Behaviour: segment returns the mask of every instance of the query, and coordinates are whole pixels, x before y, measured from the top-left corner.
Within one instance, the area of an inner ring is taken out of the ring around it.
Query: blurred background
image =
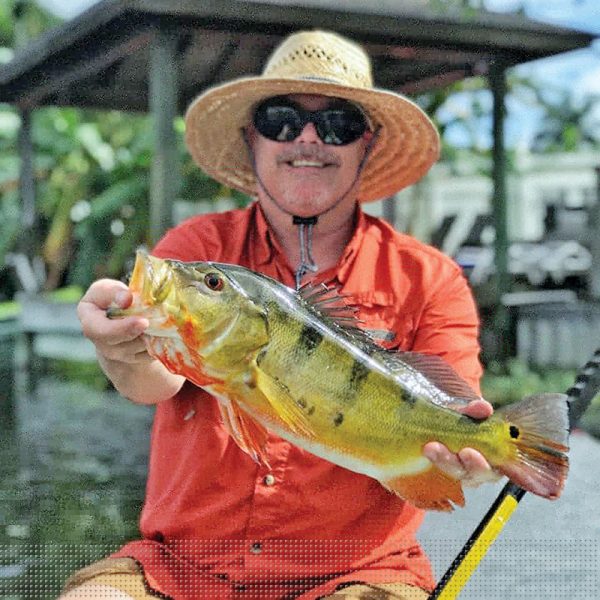
[[[74,306],[87,286],[100,276],[126,280],[137,247],[151,247],[156,234],[149,198],[155,193],[152,176],[157,136],[156,110],[122,110],[80,102],[61,102],[57,91],[38,103],[33,94],[16,103],[6,92],[17,63],[25,72],[37,54],[49,56],[56,26],[68,45],[70,32],[98,47],[103,22],[93,0],[0,0],[0,391],[0,598],[54,598],[66,574],[137,536],[137,520],[143,496],[152,408],[132,406],[118,396],[96,365],[93,347],[81,336]],[[437,123],[443,138],[442,159],[420,183],[390,199],[365,206],[367,210],[392,222],[396,227],[442,249],[464,268],[481,312],[485,396],[498,406],[538,391],[565,391],[572,383],[576,370],[600,344],[600,248],[598,243],[600,172],[600,44],[593,41],[579,48],[505,69],[504,171],[506,232],[504,280],[498,274],[494,168],[494,98],[486,72],[474,69],[441,85],[405,88]],[[600,13],[596,0],[414,0],[410,2],[372,2],[381,11],[399,4],[410,5],[411,14],[468,25],[500,18],[506,38],[518,35],[517,18],[600,35]],[[193,165],[183,146],[183,122],[180,109],[173,120],[172,159],[179,175],[167,193],[170,212],[157,228],[198,213],[244,206],[250,199],[209,179]],[[596,438],[600,436],[600,402],[595,401],[580,426]],[[31,71],[30,77],[40,89],[54,75]],[[91,14],[97,30],[82,34],[82,19]],[[369,40],[377,48],[376,33]]]

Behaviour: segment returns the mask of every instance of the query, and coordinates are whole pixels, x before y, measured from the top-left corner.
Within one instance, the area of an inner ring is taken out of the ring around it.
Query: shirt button
[[[252,544],[250,548],[250,552],[253,554],[260,554],[262,551],[262,546],[260,542],[256,542]]]
[[[263,482],[266,486],[272,486],[274,485],[276,480],[275,479],[274,475],[270,474],[268,474],[264,477]]]

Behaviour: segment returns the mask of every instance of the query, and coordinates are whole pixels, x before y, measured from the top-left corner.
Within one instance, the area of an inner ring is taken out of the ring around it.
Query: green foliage
[[[542,111],[544,115],[541,126],[532,143],[532,150],[539,153],[546,152],[570,152],[586,148],[590,149],[598,146],[600,142],[600,125],[594,116],[599,100],[598,95],[591,95],[584,98],[576,98],[571,92],[558,86],[540,85],[532,80],[514,76],[512,80],[512,88],[515,94],[522,102]]]
[[[482,381],[482,389],[484,397],[497,407],[520,400],[524,397],[533,394],[543,392],[564,392],[573,384],[576,374],[575,370],[548,369],[540,370],[533,370],[517,359],[513,359],[505,366],[498,364],[491,364],[487,368]]]
[[[106,112],[71,109],[48,108],[35,111],[33,122],[33,140],[36,153],[35,167],[39,240],[38,251],[44,258],[48,273],[47,288],[51,290],[67,282],[86,287],[97,277],[121,278],[128,270],[128,263],[139,245],[149,245],[149,171],[152,160],[153,134],[151,120],[147,117],[112,111]],[[0,136],[0,165],[8,166],[0,172],[0,189],[2,193],[0,232],[0,262],[7,253],[16,249],[20,229],[17,190],[18,175],[17,142],[18,126]],[[182,190],[173,190],[173,199],[192,201],[231,195],[230,191],[207,177],[191,162],[180,135],[179,149],[183,176]],[[0,119],[18,119],[14,109],[0,106]],[[246,203],[248,198],[237,193],[234,197],[239,206]]]
[[[13,47],[19,47],[25,45],[28,41],[37,37],[47,29],[59,23],[60,19],[48,13],[32,0],[0,0],[0,46]]]
[[[513,359],[504,367],[498,364],[492,364],[487,368],[482,381],[482,392],[484,397],[496,407],[503,406],[520,400],[529,395],[547,392],[565,393],[574,383],[577,371],[568,369],[550,369],[536,370],[532,369],[517,359]],[[600,439],[600,392],[592,401],[590,405],[582,416],[577,426]]]

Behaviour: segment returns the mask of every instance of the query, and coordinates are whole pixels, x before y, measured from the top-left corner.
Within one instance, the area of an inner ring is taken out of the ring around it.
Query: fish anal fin
[[[269,433],[263,426],[241,410],[236,401],[218,394],[218,401],[224,427],[242,450],[246,453],[256,462],[270,468],[266,451],[266,447]]]
[[[381,482],[385,487],[416,507],[421,509],[443,511],[449,512],[455,509],[453,505],[464,506],[464,496],[460,482],[446,474],[434,465],[421,472]]]

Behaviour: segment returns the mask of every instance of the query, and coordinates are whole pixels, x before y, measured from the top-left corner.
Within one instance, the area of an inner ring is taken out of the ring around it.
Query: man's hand
[[[148,354],[142,335],[149,325],[148,319],[138,317],[127,317],[116,319],[107,319],[106,310],[109,306],[116,305],[123,309],[129,307],[132,301],[132,294],[125,284],[116,280],[103,279],[93,283],[80,301],[77,310],[84,335],[92,341],[96,347],[100,365],[117,390],[124,396],[137,403],[154,404],[171,397],[177,393],[185,381],[184,377],[169,372],[163,364]]]
[[[454,478],[460,480],[466,487],[475,487],[486,482],[497,481],[501,476],[494,471],[481,453],[474,449],[466,447],[455,454],[442,444],[438,442],[428,442],[423,449],[423,454],[439,468]],[[493,411],[491,404],[481,399],[472,401],[459,412],[476,419],[485,419],[492,415]]]
[[[109,306],[116,305],[123,309],[129,307],[132,301],[132,294],[125,284],[115,280],[103,279],[93,283],[82,298],[77,308],[78,314],[84,335],[92,341],[101,356],[111,361],[127,363],[147,363],[153,360],[148,354],[143,340],[141,336],[149,324],[147,319],[136,317],[128,317],[111,320],[106,317],[106,310]]]

